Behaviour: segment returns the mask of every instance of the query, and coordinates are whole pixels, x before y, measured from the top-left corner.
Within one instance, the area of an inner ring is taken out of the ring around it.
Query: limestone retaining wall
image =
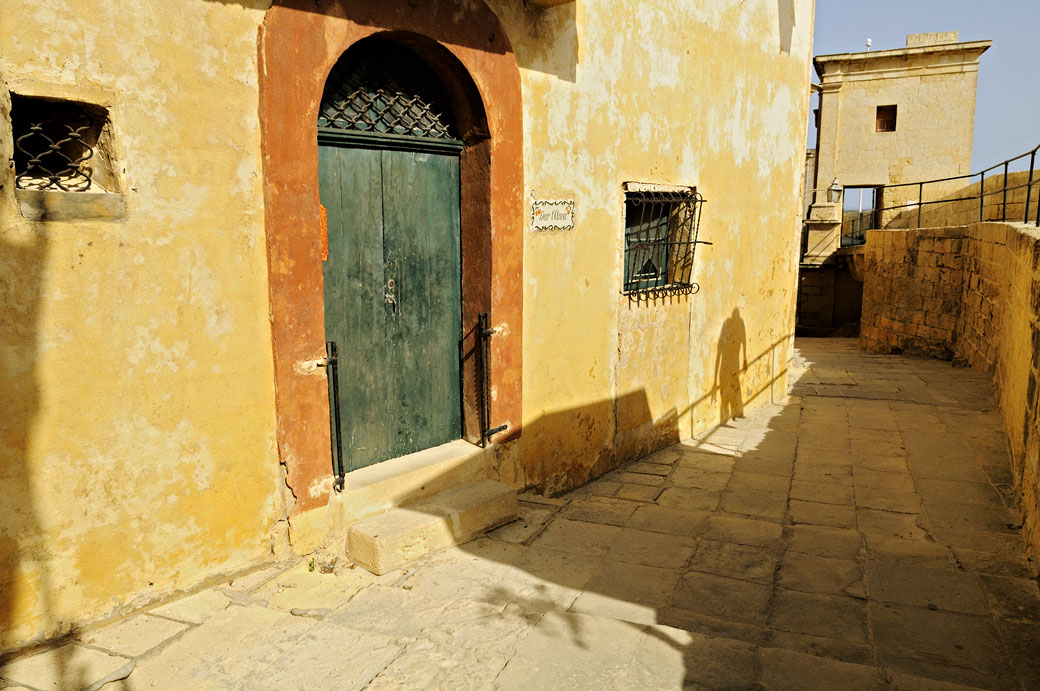
[[[1040,553],[1040,425],[1037,384],[1040,379],[1040,230],[1031,226],[994,223],[976,223],[972,225],[904,231],[870,231],[864,249],[864,294],[861,346],[871,352],[906,352],[960,360],[976,369],[992,373],[1009,444],[1017,490],[1023,512],[1025,534],[1036,564]]]
[[[862,251],[865,255],[863,312],[861,320],[861,343],[869,350],[925,355],[945,359],[952,359],[963,280],[963,256],[964,228],[941,228],[916,231],[868,231],[868,241]]]

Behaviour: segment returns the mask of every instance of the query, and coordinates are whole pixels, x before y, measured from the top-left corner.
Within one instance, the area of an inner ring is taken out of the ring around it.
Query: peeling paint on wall
[[[118,185],[127,211],[119,220],[29,222],[19,215],[10,170],[0,172],[0,456],[0,499],[8,509],[0,520],[0,649],[56,634],[192,586],[211,575],[240,569],[270,554],[273,533],[285,534],[285,518],[302,506],[320,506],[331,490],[326,443],[277,446],[269,276],[290,274],[307,256],[268,250],[260,134],[258,45],[267,2],[40,3],[12,0],[18,23],[0,23],[0,161],[11,157],[8,92],[104,102],[110,116]],[[672,441],[726,420],[727,414],[783,395],[792,327],[812,15],[812,0],[682,0],[661,8],[616,0],[589,0],[535,12],[512,0],[489,0],[514,51],[522,86],[503,107],[488,76],[505,74],[503,54],[460,44],[448,47],[481,71],[474,76],[498,138],[523,97],[523,153],[515,137],[493,155],[515,157],[508,175],[494,178],[490,234],[501,243],[524,199],[574,199],[581,212],[573,232],[524,234],[509,256],[496,255],[488,290],[503,299],[494,320],[498,342],[521,343],[494,352],[503,377],[490,390],[494,404],[523,436],[494,450],[496,476],[517,485],[559,492]],[[708,199],[702,222],[694,273],[701,293],[636,304],[621,294],[625,181],[694,185]],[[300,410],[293,423],[311,432],[325,428],[322,374],[306,364],[323,355],[317,342],[279,365],[279,377],[305,376],[291,397]],[[315,31],[316,44],[336,45],[350,32],[335,18],[338,34]],[[298,182],[298,171],[279,170],[275,196]],[[480,0],[459,0],[455,23],[481,9]]]
[[[791,343],[805,122],[807,117],[813,2],[678,2],[659,7],[612,1],[582,2],[536,12],[502,0],[491,4],[506,25],[524,78],[526,186],[539,196],[574,199],[583,212],[576,230],[566,234],[528,234],[525,249],[524,433],[517,461],[524,469],[507,471],[550,493],[570,488],[615,465],[723,421],[714,369],[728,321],[737,309],[746,331],[748,368],[734,375],[748,407],[785,395],[785,367]],[[621,295],[624,209],[621,184],[626,181],[694,185],[707,197],[700,237],[715,244],[697,248],[693,278],[703,287],[699,294],[636,305]]]
[[[71,625],[103,618],[190,587],[213,574],[241,570],[270,554],[269,532],[283,515],[273,437],[274,412],[257,104],[257,31],[265,8],[241,3],[33,3],[14,0],[3,11],[19,21],[0,22],[0,160],[7,161],[13,149],[8,114],[2,104],[10,92],[100,103],[109,110],[118,182],[128,210],[123,219],[27,222],[18,212],[12,173],[5,165],[0,173],[0,504],[0,649],[65,632]]]

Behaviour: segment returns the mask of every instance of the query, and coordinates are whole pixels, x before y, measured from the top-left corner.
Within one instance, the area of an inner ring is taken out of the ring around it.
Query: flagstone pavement
[[[84,688],[110,679],[107,689],[908,689],[1040,689],[1040,596],[1022,543],[1006,448],[988,377],[944,362],[861,353],[852,339],[800,339],[790,368],[791,396],[633,463],[560,498],[521,495],[521,519],[486,536],[381,577],[325,555],[272,566],[88,633],[62,648],[15,660],[0,670],[0,688]]]

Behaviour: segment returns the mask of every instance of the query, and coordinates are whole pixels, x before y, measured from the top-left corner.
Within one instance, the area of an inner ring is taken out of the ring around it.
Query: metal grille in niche
[[[12,120],[14,139],[15,185],[17,189],[65,191],[69,192],[88,191],[92,186],[93,169],[90,163],[95,154],[95,147],[103,118],[92,112],[88,106],[71,102],[53,101],[12,96]]]
[[[678,191],[626,191],[625,209],[624,292],[638,299],[673,294],[690,294],[698,292],[700,286],[691,279],[696,244],[712,244],[697,239],[701,209],[705,199],[694,188]]]
[[[371,38],[351,48],[339,60],[328,77],[318,116],[318,127],[387,134],[446,139],[457,139],[457,131],[449,101],[437,76],[416,56],[402,46]]]

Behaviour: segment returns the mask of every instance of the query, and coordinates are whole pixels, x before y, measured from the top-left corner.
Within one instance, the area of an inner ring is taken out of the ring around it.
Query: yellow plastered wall
[[[0,23],[0,185],[0,563],[0,649],[46,637],[198,584],[203,578],[243,569],[270,554],[272,530],[283,513],[276,451],[258,114],[257,32],[264,10],[247,2],[36,2],[5,0]],[[87,101],[108,108],[117,190],[126,206],[121,218],[28,221],[20,212],[13,171],[6,167],[12,148],[9,93]]]
[[[520,454],[503,455],[522,467],[503,469],[503,475],[551,493],[573,487],[617,464],[719,423],[728,416],[722,407],[715,373],[747,360],[747,370],[719,374],[739,381],[741,403],[751,407],[783,397],[793,317],[801,191],[809,97],[809,63],[814,5],[810,0],[723,0],[635,3],[612,0],[585,0],[542,11],[525,10],[520,3],[498,0],[489,3],[502,19],[517,56],[523,82],[525,130],[525,183],[530,199],[575,199],[577,225],[570,231],[528,232],[525,250],[523,429]],[[697,246],[693,275],[700,293],[637,303],[622,295],[624,202],[622,184],[627,181],[695,186],[706,197],[699,238],[715,244]],[[746,335],[746,349],[732,337],[739,325]]]
[[[102,3],[79,0],[56,4],[6,0],[0,37],[0,161],[11,157],[10,93],[84,100],[109,109],[116,193],[126,209],[119,218],[29,221],[21,215],[11,169],[0,174],[0,503],[0,650],[124,612],[269,557],[284,513],[276,445],[258,119],[257,34],[267,3],[209,1]],[[724,421],[717,368],[749,409],[783,396],[793,317],[813,12],[812,0],[686,0],[665,4],[581,0],[540,12],[512,0],[488,0],[508,31],[521,72],[524,102],[526,195],[575,200],[577,225],[572,231],[528,232],[524,249],[524,435],[499,455],[499,475],[515,484],[557,491],[573,487],[619,463]],[[706,198],[698,249],[693,271],[700,293],[637,303],[621,294],[625,181],[695,185]]]

